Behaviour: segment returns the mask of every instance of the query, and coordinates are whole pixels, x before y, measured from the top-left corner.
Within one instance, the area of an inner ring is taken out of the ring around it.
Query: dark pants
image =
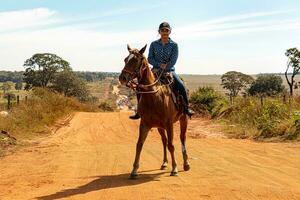
[[[184,100],[187,106],[189,104],[187,94],[187,92],[183,82],[179,76],[173,71],[171,71],[172,75],[174,79],[174,85],[176,90],[178,90],[180,95],[182,95]],[[137,94],[137,99],[139,102],[140,96],[140,94]]]
[[[184,84],[180,77],[173,71],[171,72],[172,74],[174,79],[174,83],[175,89],[177,89],[178,90],[180,95],[182,95],[184,100],[187,106],[189,104],[187,94],[187,92]]]

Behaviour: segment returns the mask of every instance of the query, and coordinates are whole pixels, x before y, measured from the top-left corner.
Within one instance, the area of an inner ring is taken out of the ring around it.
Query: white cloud
[[[28,28],[40,25],[47,25],[58,21],[54,17],[57,11],[50,10],[46,8],[35,8],[37,9],[22,10],[14,11],[0,12],[0,32],[11,31],[22,28]]]
[[[210,20],[203,22],[198,23],[201,24],[214,24],[230,22],[244,20],[256,18],[263,17],[272,16],[277,15],[288,14],[299,11],[299,9],[291,9],[287,10],[279,10],[275,11],[257,12],[244,14],[238,15],[221,17],[217,19]]]
[[[134,47],[140,47],[154,39],[157,34],[156,30],[128,31],[112,32],[108,30],[102,31],[91,28],[106,22],[96,23],[78,19],[78,23],[76,23],[77,19],[69,20],[59,18],[56,11],[50,10],[46,8],[38,8],[36,9],[5,12],[0,13],[0,48],[5,50],[0,52],[1,61],[0,66],[13,66],[18,70],[22,69],[22,65],[25,59],[38,52],[50,52],[58,54],[69,61],[76,70],[88,70],[119,71],[123,63],[123,57],[127,54],[125,45],[129,43]],[[236,34],[300,29],[300,20],[296,19],[290,20],[283,19],[279,20],[270,20],[266,18],[269,16],[286,14],[293,11],[289,10],[253,13],[241,15],[223,17],[202,22],[198,22],[175,28],[174,29],[171,37],[177,41],[182,41],[195,40],[199,38],[221,37]],[[137,11],[136,9],[125,9],[114,10],[103,14],[104,16],[119,15]],[[190,58],[184,58],[185,63]],[[192,65],[196,65],[198,61],[195,61]],[[194,72],[192,69],[188,71]]]
[[[193,39],[201,37],[218,37],[230,34],[237,34],[263,31],[261,32],[272,31],[284,30],[295,29],[300,29],[299,25],[300,19],[286,20],[285,18],[278,20],[270,20],[266,17],[277,15],[287,14],[295,12],[300,10],[279,10],[281,11],[263,12],[251,13],[240,15],[228,16],[206,21],[194,23],[184,26],[173,29],[175,34],[179,39],[186,38],[186,33],[190,33],[188,38]]]

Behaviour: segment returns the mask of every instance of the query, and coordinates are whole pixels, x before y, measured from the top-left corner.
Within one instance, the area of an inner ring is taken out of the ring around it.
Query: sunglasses
[[[169,32],[169,30],[164,28],[159,30],[161,31],[159,32]]]

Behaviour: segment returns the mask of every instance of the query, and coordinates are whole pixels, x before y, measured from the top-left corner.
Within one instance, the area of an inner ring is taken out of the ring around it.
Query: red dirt
[[[285,199],[300,199],[300,143],[258,143],[248,140],[226,139],[221,133],[217,132],[217,128],[207,120],[201,119],[193,119],[188,130],[187,149],[190,157],[191,170],[187,172],[182,171],[182,158],[180,150],[179,130],[176,126],[175,144],[179,173],[179,177],[169,177],[170,167],[166,170],[159,170],[162,160],[162,146],[159,135],[155,130],[150,133],[147,139],[142,152],[140,167],[140,174],[137,180],[128,180],[135,152],[135,145],[138,133],[138,121],[132,121],[128,119],[129,113],[121,112],[117,113],[76,113],[69,125],[61,128],[54,134],[35,145],[22,148],[16,152],[1,159],[0,168],[0,199],[4,200],[31,199],[41,199],[45,200],[56,199],[176,199]]]

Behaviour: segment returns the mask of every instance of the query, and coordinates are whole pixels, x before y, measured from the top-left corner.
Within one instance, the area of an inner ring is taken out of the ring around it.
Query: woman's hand
[[[167,65],[167,63],[163,63],[159,66],[163,69],[165,69]]]

